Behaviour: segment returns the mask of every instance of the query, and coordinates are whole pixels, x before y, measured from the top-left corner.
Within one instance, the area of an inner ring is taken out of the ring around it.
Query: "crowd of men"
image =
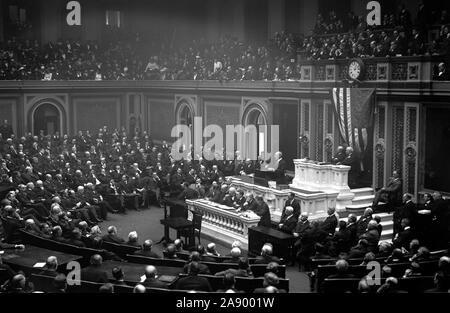
[[[14,37],[0,44],[0,80],[217,80],[221,81],[236,80],[260,80],[273,81],[300,80],[301,74],[298,53],[302,59],[341,59],[357,57],[375,57],[423,55],[449,55],[450,51],[449,17],[446,10],[437,13],[429,11],[425,4],[421,4],[415,20],[404,5],[397,12],[387,13],[383,16],[382,26],[367,26],[365,18],[355,16],[351,11],[346,17],[338,17],[334,11],[318,16],[312,36],[296,35],[283,31],[277,33],[264,45],[251,42],[243,42],[228,36],[221,37],[215,42],[207,42],[204,38],[199,38],[189,43],[178,46],[164,42],[162,38],[143,39],[136,33],[115,41],[99,43],[94,41],[84,42],[64,40],[42,44],[37,41],[19,40]],[[439,35],[429,43],[428,39],[428,30],[431,25],[440,25]]]
[[[75,136],[34,136],[28,135],[20,138],[14,137],[5,121],[4,126],[6,138],[0,133],[0,191],[3,195],[1,203],[1,218],[11,227],[4,227],[6,242],[14,242],[17,238],[17,229],[25,227],[47,235],[51,231],[53,237],[78,237],[74,232],[80,222],[90,227],[106,219],[110,213],[125,213],[129,210],[138,210],[155,205],[161,205],[161,198],[167,195],[183,200],[201,197],[242,210],[252,210],[261,217],[260,225],[270,226],[270,211],[262,197],[251,194],[245,195],[242,190],[237,190],[226,182],[225,176],[245,174],[250,174],[264,165],[263,161],[242,160],[237,150],[232,158],[215,159],[211,161],[205,160],[201,157],[193,158],[188,152],[185,159],[175,160],[171,155],[171,147],[164,142],[158,146],[154,145],[150,136],[145,132],[135,134],[131,137],[124,131],[115,130],[111,132],[105,126],[95,135],[81,131]]]
[[[195,40],[186,46],[170,46],[161,41],[158,45],[156,41],[143,42],[138,36],[131,36],[127,39],[107,43],[70,41],[66,40],[41,44],[37,41],[21,41],[14,38],[0,44],[0,80],[278,80],[299,79],[299,70],[296,66],[296,46],[293,35],[278,32],[266,45],[256,45],[250,42],[246,43],[226,36],[215,42],[207,42],[203,39]]]

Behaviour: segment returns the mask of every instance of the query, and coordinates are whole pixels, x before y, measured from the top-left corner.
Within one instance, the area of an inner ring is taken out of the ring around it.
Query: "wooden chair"
[[[254,277],[263,277],[266,272],[270,272],[267,269],[267,265],[265,264],[254,264],[249,266],[252,272]],[[285,278],[286,276],[286,266],[284,265],[279,265],[278,268],[277,276],[280,278]]]
[[[238,264],[236,263],[225,263],[207,262],[200,262],[203,264],[207,265],[211,273],[211,274],[215,274],[218,272],[224,271],[231,268],[236,269],[238,269]]]
[[[259,288],[263,288],[263,284],[264,280],[263,278],[254,278],[240,277],[236,277],[236,282],[235,286],[237,290],[241,290],[247,293],[252,293],[255,289]],[[279,289],[283,289],[287,291],[285,292],[289,292],[289,279],[285,279],[279,278],[279,283],[277,287]]]
[[[331,279],[327,278],[322,282],[321,292],[326,293],[349,293],[347,292],[353,293],[357,292],[358,286],[360,279],[358,278],[335,279]]]
[[[152,258],[143,256],[135,255],[126,255],[126,260],[129,262],[140,264],[144,264],[158,266],[163,266],[172,267],[183,268],[186,263],[186,261],[173,259],[166,259]]]
[[[116,254],[120,257],[124,257],[128,254],[134,254],[136,250],[141,250],[141,248],[139,247],[115,243],[104,241],[102,243],[102,248],[106,250],[110,251]]]
[[[33,284],[36,291],[40,291],[48,293],[54,293],[56,289],[54,285],[54,277],[36,274],[31,274],[30,279],[30,280]]]

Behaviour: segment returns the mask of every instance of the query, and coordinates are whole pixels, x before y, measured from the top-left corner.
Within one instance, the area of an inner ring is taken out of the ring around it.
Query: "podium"
[[[350,166],[342,165],[336,165],[325,163],[321,163],[304,159],[294,159],[295,171],[295,175],[291,185],[288,186],[294,191],[301,191],[333,193],[337,193],[336,204],[337,209],[345,209],[345,206],[350,205],[354,196],[348,185],[348,174],[350,170]]]

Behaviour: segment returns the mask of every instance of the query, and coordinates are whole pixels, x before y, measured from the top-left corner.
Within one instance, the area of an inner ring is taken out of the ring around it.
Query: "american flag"
[[[340,133],[346,144],[354,149],[355,152],[361,156],[365,153],[368,147],[368,141],[371,131],[373,120],[374,105],[373,96],[376,89],[358,88],[333,88],[332,95],[335,111],[339,127]]]

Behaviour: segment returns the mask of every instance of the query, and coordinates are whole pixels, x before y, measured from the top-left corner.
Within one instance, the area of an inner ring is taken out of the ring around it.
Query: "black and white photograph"
[[[215,312],[290,309],[288,294],[313,296],[318,304],[334,294],[373,294],[409,294],[450,293],[450,2],[441,0],[81,0],[0,0],[0,299],[19,293],[122,294],[146,293],[147,299],[164,300],[172,312]]]

